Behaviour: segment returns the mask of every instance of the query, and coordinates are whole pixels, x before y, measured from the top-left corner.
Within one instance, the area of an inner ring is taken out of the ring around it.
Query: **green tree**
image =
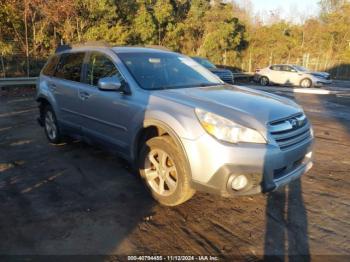
[[[173,14],[174,9],[172,4],[170,0],[157,0],[155,5],[154,8],[154,16],[156,20],[158,33],[158,44],[162,46],[163,39],[167,32],[167,29],[169,24],[174,22],[174,12]]]
[[[151,13],[147,8],[145,1],[141,1],[138,8],[135,19],[133,21],[133,28],[138,37],[138,41],[142,43],[149,44],[155,44],[157,41],[157,26],[153,17]]]
[[[223,4],[219,1],[215,1],[213,6],[205,14],[203,18],[205,28],[202,43],[198,51],[200,55],[210,58],[214,62],[218,64],[232,64],[239,56],[241,51],[245,49],[247,45],[245,28],[243,24],[234,16],[232,11],[233,7],[231,4]]]
[[[196,55],[199,48],[202,43],[202,39],[205,31],[205,24],[202,20],[205,14],[210,8],[210,0],[192,0],[191,4],[185,20],[177,24],[177,28],[171,32],[174,36],[173,37],[173,46],[177,46],[177,49],[181,50],[185,53],[192,55]]]

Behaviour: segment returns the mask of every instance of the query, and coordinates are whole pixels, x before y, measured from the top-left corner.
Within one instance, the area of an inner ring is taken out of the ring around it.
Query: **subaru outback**
[[[171,206],[180,204],[191,198],[196,191],[215,193],[225,197],[271,192],[282,187],[307,172],[312,166],[312,155],[313,133],[311,125],[300,106],[291,100],[261,91],[226,84],[211,72],[187,56],[177,53],[156,48],[99,46],[86,44],[79,46],[62,46],[51,56],[40,74],[37,84],[37,98],[40,114],[38,121],[44,128],[48,140],[54,144],[60,143],[66,136],[76,137],[89,143],[95,143],[118,154],[135,165],[151,194],[161,204]]]

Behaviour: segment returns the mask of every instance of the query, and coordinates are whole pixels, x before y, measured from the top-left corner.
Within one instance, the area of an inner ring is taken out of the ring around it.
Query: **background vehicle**
[[[220,77],[220,79],[227,83],[232,84],[234,83],[234,78],[233,74],[230,70],[226,69],[218,68],[212,63],[207,59],[199,57],[190,57],[200,64],[209,70],[213,73]]]
[[[228,86],[209,71],[188,57],[177,53],[149,48],[80,46],[72,48],[64,48],[51,57],[41,73],[37,85],[37,99],[40,111],[39,123],[43,125],[48,139],[52,143],[60,143],[64,135],[75,136],[113,150],[138,167],[141,176],[154,198],[164,205],[172,206],[180,204],[192,197],[196,190],[211,192],[226,196],[246,195],[272,191],[299,177],[310,169],[312,165],[311,155],[313,137],[311,126],[301,108],[291,100],[247,88]]]
[[[255,73],[254,80],[258,82],[262,85],[267,85],[271,83],[285,85],[292,85],[307,88],[314,86],[320,86],[322,85],[331,84],[330,74],[323,72],[313,72],[301,66],[293,65],[282,64],[280,65],[272,65],[268,67],[261,69],[257,69]]]

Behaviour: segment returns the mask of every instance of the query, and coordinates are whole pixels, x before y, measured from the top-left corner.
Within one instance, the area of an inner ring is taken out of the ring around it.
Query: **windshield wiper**
[[[201,83],[195,86],[203,87],[216,86],[220,86],[225,84],[223,83]]]
[[[216,86],[223,85],[225,84],[217,83],[200,83],[196,84],[186,85],[166,86],[161,86],[154,88],[148,89],[151,90],[162,90],[173,89],[190,88],[199,87],[203,87]]]

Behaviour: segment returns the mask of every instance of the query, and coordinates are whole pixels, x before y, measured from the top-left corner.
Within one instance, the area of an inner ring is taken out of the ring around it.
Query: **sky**
[[[251,2],[253,13],[258,14],[262,17],[265,22],[268,18],[271,12],[277,10],[281,14],[281,18],[297,23],[300,23],[307,18],[314,16],[317,16],[319,12],[319,8],[318,4],[319,0],[235,0],[235,2],[239,4],[243,4],[247,2]]]

